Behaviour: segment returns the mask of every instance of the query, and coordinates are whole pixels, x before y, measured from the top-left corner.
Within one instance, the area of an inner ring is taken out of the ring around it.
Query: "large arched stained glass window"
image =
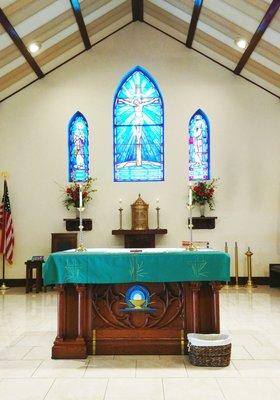
[[[114,180],[120,182],[143,181],[160,181],[164,179],[164,119],[163,100],[160,92],[153,78],[141,67],[137,66],[124,77],[117,90],[114,100],[114,108],[113,112],[114,126]]]
[[[205,113],[199,108],[193,115],[190,120],[189,125],[189,181],[195,181],[210,180],[210,130],[209,121]]]
[[[68,139],[69,181],[82,182],[87,181],[89,177],[89,155],[88,128],[88,124],[86,119],[83,114],[78,111],[72,117],[69,123],[68,128]]]

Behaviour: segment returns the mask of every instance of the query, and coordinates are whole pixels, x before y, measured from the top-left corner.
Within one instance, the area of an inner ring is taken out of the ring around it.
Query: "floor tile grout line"
[[[22,360],[26,360],[24,358],[32,351],[34,347],[31,347],[23,356],[21,359]]]
[[[43,400],[45,400],[50,391],[54,384],[56,380],[56,378],[53,378],[53,380],[48,390],[47,391],[47,392],[43,398]]]
[[[240,372],[236,366],[234,362],[234,360],[231,360],[230,362],[231,364],[237,372],[240,378],[241,377],[242,377],[241,373]]]
[[[161,378],[162,386],[163,395],[163,399],[165,400],[165,396],[164,383],[163,378]]]
[[[103,399],[104,400],[106,399],[108,386],[109,386],[109,382],[110,378],[107,378],[107,382],[104,394]]]
[[[277,386],[274,382],[273,378],[270,377],[268,378],[269,380],[272,384],[278,391],[280,394],[280,386]]]
[[[42,364],[43,364],[44,360],[40,360],[40,362],[36,369],[34,371],[31,375],[31,376],[29,377],[34,378],[34,375]],[[25,360],[28,361],[30,360]]]
[[[224,399],[226,400],[227,398],[224,392],[222,387],[219,382],[219,379],[217,378],[215,378],[215,380],[221,392]],[[232,378],[235,379],[237,378]]]

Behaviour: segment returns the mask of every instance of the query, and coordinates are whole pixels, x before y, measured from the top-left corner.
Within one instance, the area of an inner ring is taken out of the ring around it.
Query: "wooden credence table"
[[[83,253],[65,252],[51,254],[44,266],[44,285],[56,284],[58,295],[58,328],[52,351],[52,359],[85,358],[91,354],[186,354],[186,334],[190,332],[205,333],[220,333],[219,294],[222,283],[229,280],[229,256],[225,253],[214,251],[204,251],[190,252],[180,249],[147,249],[140,252],[132,252],[126,249],[95,249]]]

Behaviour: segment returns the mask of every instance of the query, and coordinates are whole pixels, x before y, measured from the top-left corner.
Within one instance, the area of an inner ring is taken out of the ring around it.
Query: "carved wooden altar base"
[[[151,302],[150,307],[156,311],[126,311],[127,306],[124,301],[126,290],[134,284],[88,285],[58,285],[58,332],[52,350],[52,359],[80,359],[92,354],[183,354],[187,352],[186,334],[190,332],[205,333],[220,333],[219,298],[219,291],[222,286],[219,282],[185,282],[183,283],[140,283],[147,288],[151,296]]]

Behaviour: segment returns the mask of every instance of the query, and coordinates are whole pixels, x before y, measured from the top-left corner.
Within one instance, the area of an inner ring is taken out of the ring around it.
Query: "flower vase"
[[[205,204],[201,204],[199,205],[200,213],[200,217],[205,217]]]

